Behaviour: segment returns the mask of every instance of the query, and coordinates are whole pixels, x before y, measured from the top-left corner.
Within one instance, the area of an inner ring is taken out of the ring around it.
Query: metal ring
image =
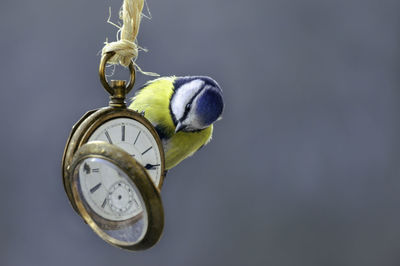
[[[100,79],[101,83],[105,89],[111,96],[114,95],[114,92],[107,81],[105,74],[105,67],[107,63],[111,58],[111,57],[115,55],[115,52],[108,52],[103,55],[100,63],[99,72]],[[130,75],[130,80],[128,84],[126,86],[126,94],[128,94],[132,89],[134,85],[135,81],[135,70],[133,62],[131,61],[129,65]]]

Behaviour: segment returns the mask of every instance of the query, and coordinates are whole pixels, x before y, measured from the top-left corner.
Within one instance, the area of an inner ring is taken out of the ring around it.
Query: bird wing
[[[175,134],[165,143],[166,145],[165,150],[166,154],[165,159],[166,157],[166,169],[171,169],[182,161],[186,158],[191,156],[202,147],[207,144],[211,140],[212,136],[213,128],[213,124],[207,128],[200,131],[192,132],[179,132]]]

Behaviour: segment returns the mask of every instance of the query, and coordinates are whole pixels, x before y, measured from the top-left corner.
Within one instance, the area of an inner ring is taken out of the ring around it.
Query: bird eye
[[[191,108],[191,104],[189,103],[188,103],[185,108],[187,110],[189,110]]]

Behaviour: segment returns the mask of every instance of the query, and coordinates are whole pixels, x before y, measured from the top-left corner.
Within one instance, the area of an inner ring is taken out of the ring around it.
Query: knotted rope
[[[122,27],[108,21],[110,23],[119,28],[120,37],[117,41],[108,43],[109,42],[105,42],[105,45],[102,50],[102,55],[111,52],[115,52],[115,56],[114,54],[108,62],[110,64],[119,64],[125,67],[129,66],[132,61],[135,61],[138,55],[139,47],[136,40],[139,30],[142,15],[142,11],[144,6],[144,0],[124,0],[122,8],[120,12],[119,16],[123,23]],[[149,72],[144,72],[135,64],[139,71],[143,73],[143,74],[157,76],[157,74]]]

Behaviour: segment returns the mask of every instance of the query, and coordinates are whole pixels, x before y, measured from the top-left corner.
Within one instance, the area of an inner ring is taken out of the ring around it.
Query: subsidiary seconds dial
[[[155,139],[149,130],[142,123],[130,118],[121,117],[109,120],[96,129],[90,137],[88,142],[97,140],[104,141],[117,146],[123,149],[131,155],[136,160],[148,171],[149,175],[156,186],[159,187],[162,175],[160,150]]]

